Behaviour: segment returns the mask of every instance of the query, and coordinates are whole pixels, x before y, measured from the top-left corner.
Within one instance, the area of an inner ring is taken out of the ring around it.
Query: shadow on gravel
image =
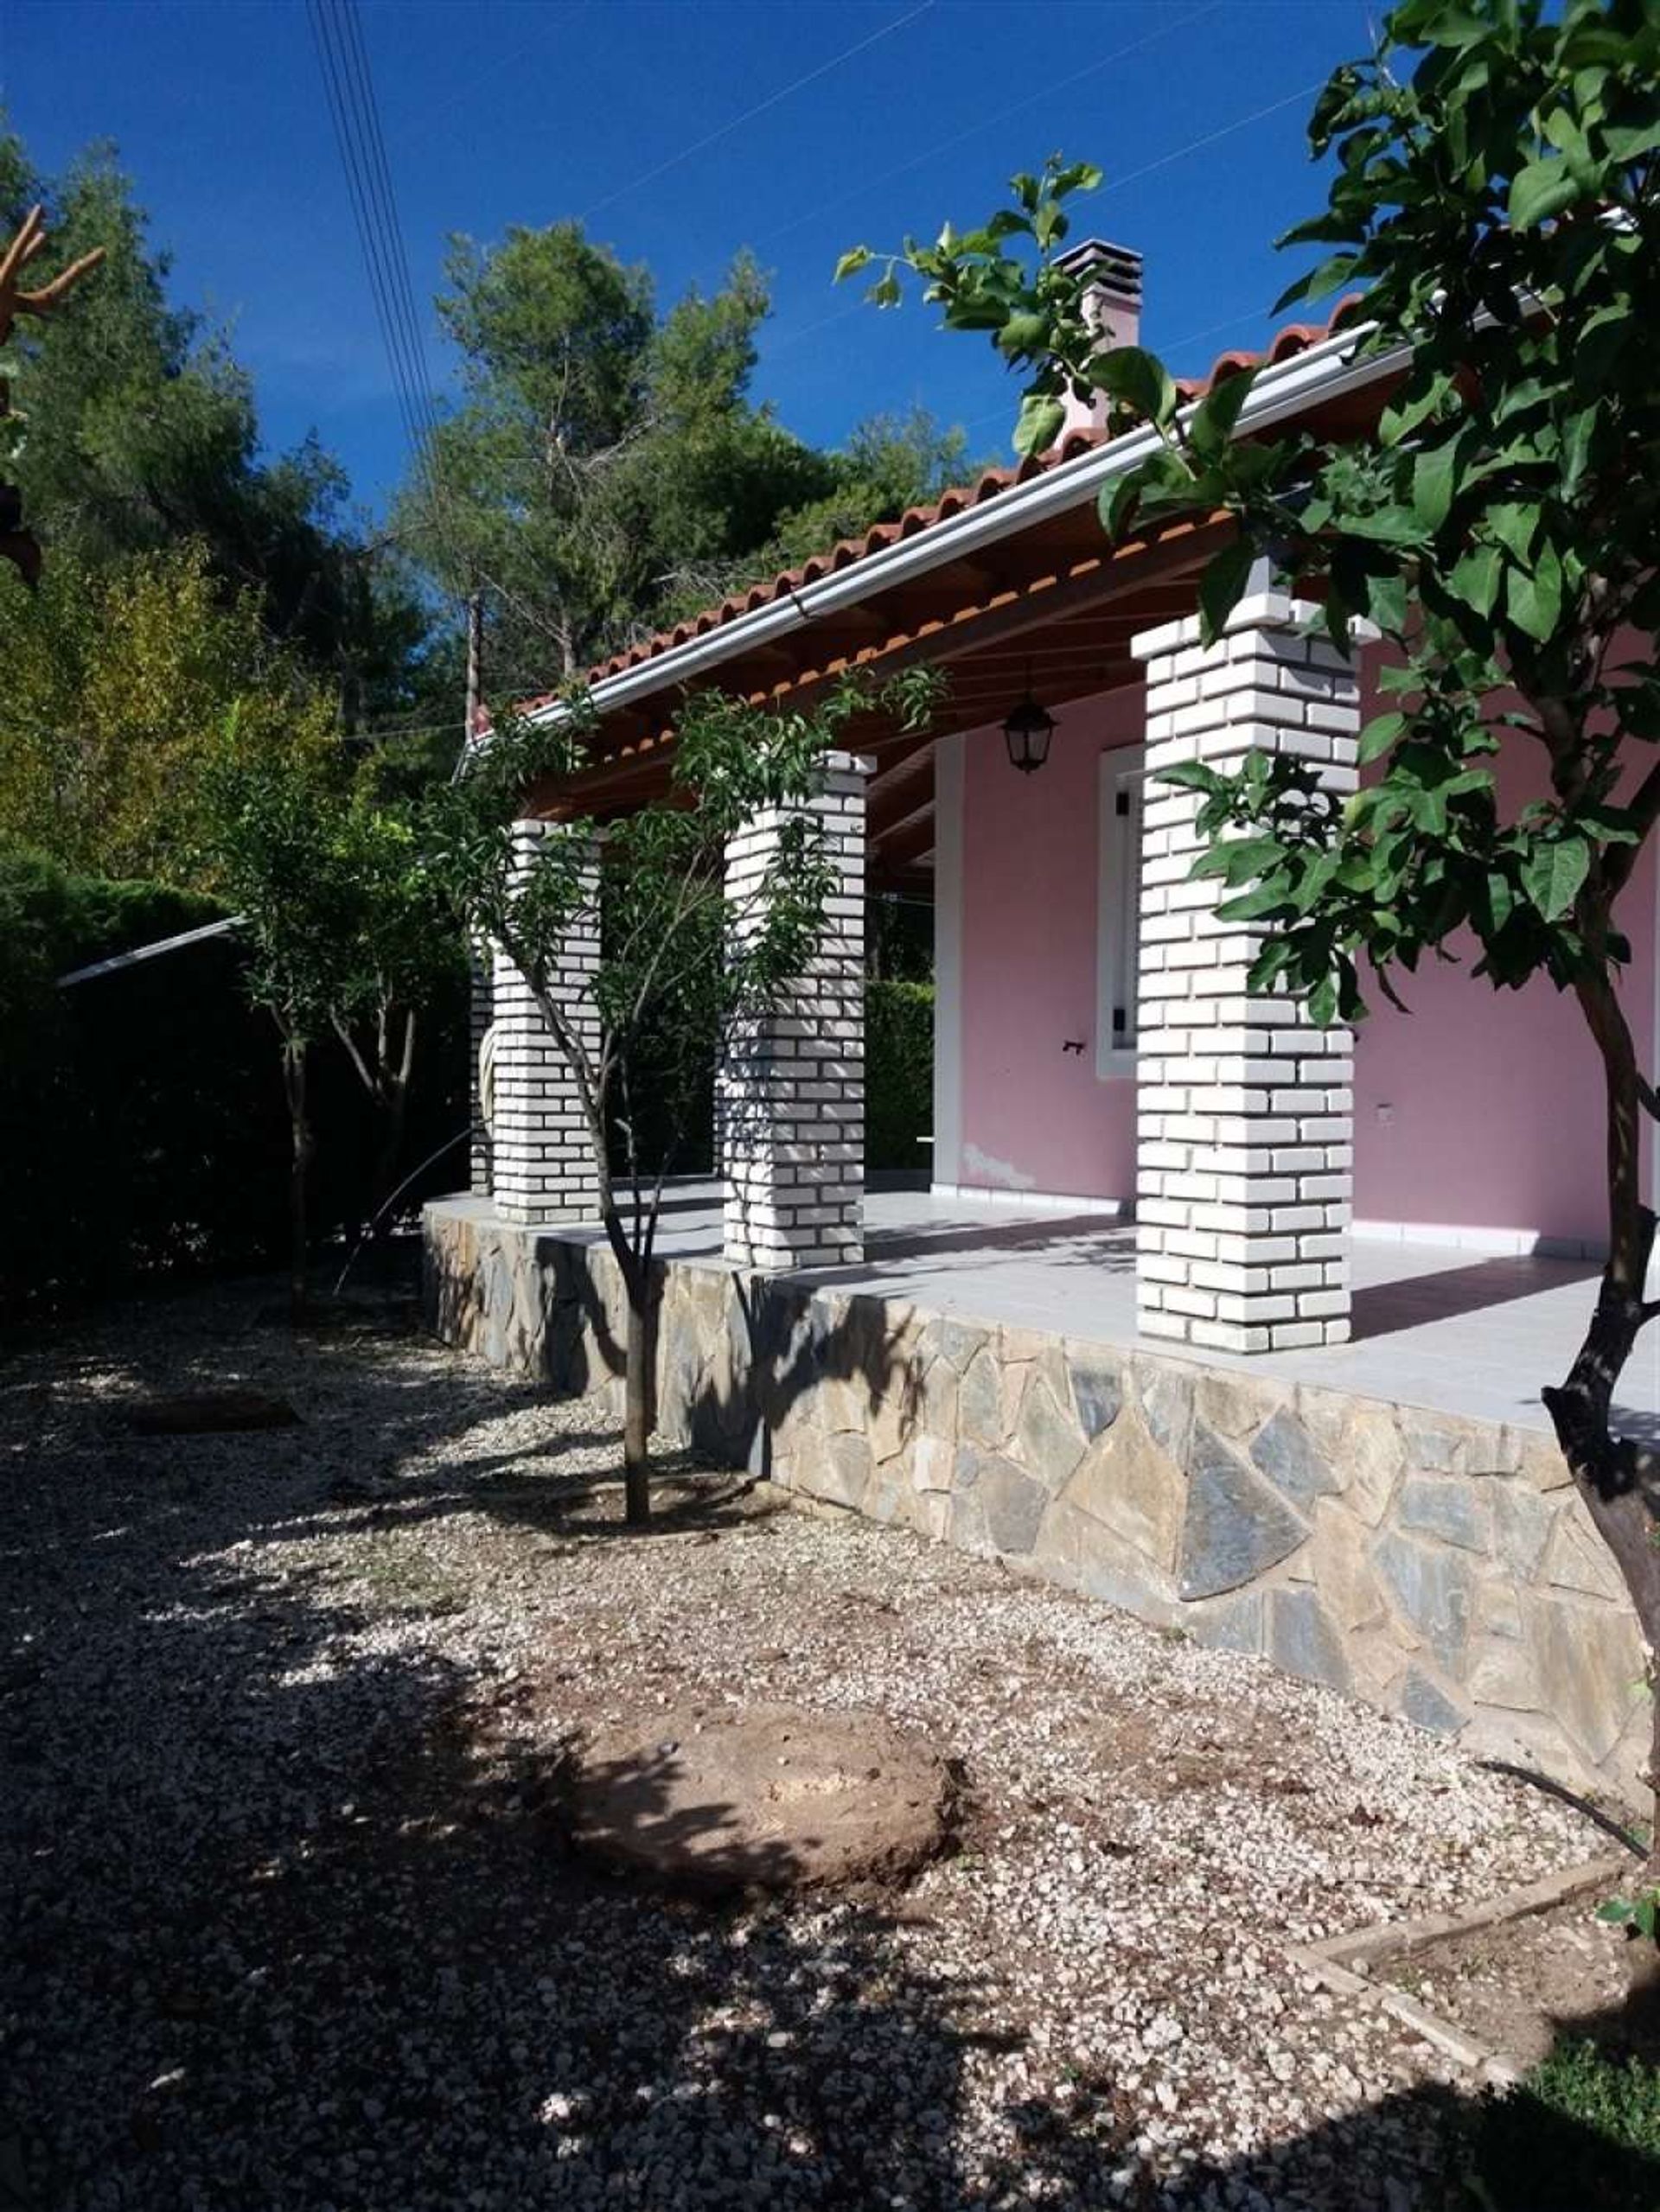
[[[980,2072],[1025,2043],[997,2003],[998,1929],[986,1931],[985,1981],[948,1977],[925,1963],[927,1922],[893,1896],[712,1906],[678,1903],[593,1873],[565,1848],[558,1805],[571,1744],[526,1747],[520,1723],[530,1687],[486,1641],[465,1671],[424,1637],[419,1590],[380,1613],[345,1600],[321,1567],[272,1565],[269,1545],[467,1503],[585,1541],[597,1526],[559,1487],[559,1453],[465,1457],[374,1504],[337,1502],[342,1482],[388,1483],[421,1448],[514,1402],[501,1379],[354,1361],[353,1435],[329,1412],[339,1341],[305,1367],[302,1428],[245,1437],[140,1440],[80,1403],[86,1378],[110,1367],[95,1345],[0,1373],[5,1510],[0,1527],[0,2204],[10,2212],[526,2212],[537,2206],[894,2208],[895,2212],[1023,2206],[1291,2207],[1383,2212],[1465,2205],[1446,2164],[1468,2116],[1449,2093],[1408,2097],[1259,2158],[1160,2189],[1138,2177],[1146,2107],[1109,2075],[1077,2077],[1067,2105],[988,2095]],[[133,1380],[182,1387],[250,1364],[242,1316],[227,1304],[216,1342],[146,1337],[163,1374],[134,1362]],[[1496,2206],[1655,2207],[1653,2169],[1603,2164],[1588,2194],[1491,2198]],[[752,1503],[723,1496],[657,1524],[681,1539],[757,1532]]]

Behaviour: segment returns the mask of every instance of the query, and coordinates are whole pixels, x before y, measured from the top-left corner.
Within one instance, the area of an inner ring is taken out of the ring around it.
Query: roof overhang
[[[589,768],[529,794],[531,811],[551,815],[627,811],[667,781],[675,703],[688,692],[717,684],[757,703],[801,703],[849,668],[885,673],[922,660],[942,666],[949,683],[943,709],[928,738],[903,737],[873,717],[846,741],[877,758],[870,802],[875,879],[924,882],[931,843],[932,746],[937,736],[998,721],[1025,689],[1027,666],[1039,694],[1051,708],[1138,679],[1128,642],[1136,632],[1191,610],[1195,575],[1233,526],[1219,516],[1190,516],[1116,545],[1105,539],[1095,509],[1101,491],[1156,450],[1157,433],[1141,428],[1049,465],[860,554],[824,574],[783,580],[763,602],[717,615],[593,683],[590,696],[598,721]],[[1242,411],[1236,436],[1260,435],[1296,420],[1336,433],[1365,434],[1408,358],[1407,347],[1363,353],[1370,326],[1360,324],[1262,367]],[[557,701],[531,709],[532,720],[556,720],[565,710]]]

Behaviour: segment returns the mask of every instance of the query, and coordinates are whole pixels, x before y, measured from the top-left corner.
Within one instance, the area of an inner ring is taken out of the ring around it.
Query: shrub
[[[1598,2212],[1654,2212],[1660,2201],[1660,2069],[1635,2052],[1604,2049],[1589,2038],[1563,2035],[1547,2057],[1509,2094],[1484,2100],[1474,2121],[1472,2163],[1485,2202],[1496,2212],[1540,2212],[1541,2208],[1596,2207]]]
[[[928,1154],[921,1140],[932,1131],[934,990],[930,983],[872,980],[866,985],[866,1165],[872,1169],[914,1169],[928,1165]]]
[[[283,1249],[288,1134],[268,1017],[253,1009],[245,988],[246,956],[233,937],[214,939],[61,991],[55,984],[61,973],[224,916],[214,901],[152,884],[73,877],[40,855],[0,849],[0,1136],[8,1182],[0,1227],[0,1315],[11,1321],[166,1277],[262,1265]],[[326,1055],[320,1071],[317,1229],[335,1233],[356,1221],[368,1186],[374,1135],[368,1107],[342,1054]],[[412,1165],[465,1122],[465,986],[458,980],[428,1015],[405,1157]],[[462,1172],[459,1146],[410,1195],[455,1184]]]

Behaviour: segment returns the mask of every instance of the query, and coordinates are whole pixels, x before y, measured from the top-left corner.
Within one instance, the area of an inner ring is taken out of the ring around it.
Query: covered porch
[[[715,1177],[672,1190],[659,1236],[658,1432],[802,1493],[984,1554],[1348,1692],[1441,1732],[1623,1795],[1648,1754],[1636,1622],[1543,1420],[1538,1386],[1564,1372],[1587,1314],[1602,1229],[1599,1071],[1574,1007],[1548,988],[1500,997],[1455,963],[1412,980],[1413,1013],[1379,1010],[1357,1036],[1246,986],[1264,931],[1222,918],[1200,880],[1195,796],[1160,781],[1178,762],[1293,753],[1337,792],[1353,791],[1376,667],[1316,634],[1313,610],[1261,588],[1208,642],[1195,616],[1198,575],[1229,525],[1191,517],[1109,545],[1095,501],[1136,446],[1087,432],[644,644],[593,673],[598,736],[582,774],[526,794],[527,838],[627,812],[664,787],[681,689],[704,684],[789,709],[852,670],[936,665],[948,685],[934,727],[918,737],[867,717],[810,803],[840,878],[817,959],[718,1069]],[[477,1020],[495,1025],[495,1123],[469,1195],[428,1208],[428,1303],[441,1334],[570,1392],[616,1393],[625,1323],[578,1101],[523,986],[499,957]],[[932,903],[935,959],[932,1176],[924,1189],[877,1189],[865,1176],[864,935],[870,897],[889,891]],[[1242,435],[1298,417],[1367,429],[1395,370],[1343,335],[1285,333],[1241,412]],[[1627,886],[1630,1017],[1647,1063],[1656,1056],[1657,902],[1652,866]],[[593,932],[571,943],[556,985],[571,1023],[592,1020]],[[1047,761],[1019,775],[1003,724],[1027,699],[1054,719]],[[728,886],[752,895],[780,824],[759,820],[728,851]],[[1647,1349],[1625,1378],[1625,1405],[1641,1429],[1660,1425],[1660,1351]],[[1526,800],[1528,765],[1506,755],[1499,773]]]
[[[882,1189],[865,1193],[859,1259],[779,1272],[731,1265],[725,1185],[704,1180],[669,1189],[660,1233],[654,1399],[658,1447],[748,1471],[814,1505],[849,1510],[1114,1605],[1196,1641],[1253,1654],[1478,1750],[1618,1800],[1634,1798],[1648,1754],[1643,1647],[1628,1602],[1543,1422],[1536,1393],[1576,1341],[1595,1263],[1350,1238],[1354,1340],[1247,1355],[1172,1345],[1137,1328],[1134,1227],[1092,1209]],[[625,1361],[626,1297],[598,1224],[515,1225],[487,1197],[431,1204],[425,1220],[427,1314],[440,1336],[618,1418]],[[1660,1365],[1651,1349],[1631,1366],[1626,1398],[1636,1426],[1660,1426]]]
[[[1454,963],[1407,981],[1409,1012],[1381,1004],[1360,1032],[1317,1027],[1296,1000],[1250,996],[1245,979],[1265,934],[1219,920],[1210,884],[1194,881],[1193,795],[1158,787],[1158,769],[1181,758],[1228,759],[1251,744],[1303,750],[1340,789],[1355,786],[1354,742],[1376,672],[1303,634],[1301,612],[1267,596],[1242,609],[1230,634],[1204,648],[1188,616],[1136,634],[1149,671],[1072,698],[1047,690],[1058,725],[1042,773],[1015,775],[998,724],[949,727],[983,708],[983,692],[950,692],[942,730],[901,741],[874,729],[830,765],[817,811],[840,877],[820,959],[717,1072],[718,1176],[669,1227],[660,1249],[719,1256],[736,1267],[917,1291],[949,1306],[991,1296],[996,1319],[1065,1326],[1085,1301],[1089,1335],[1119,1343],[1151,1336],[1216,1355],[1318,1369],[1389,1398],[1536,1425],[1538,1382],[1564,1371],[1580,1329],[1601,1239],[1599,1069],[1572,1003],[1543,985],[1502,998]],[[897,883],[931,903],[936,956],[929,1197],[865,1189],[862,982],[867,898]],[[516,1224],[583,1224],[597,1212],[578,1102],[517,978],[499,959],[488,1009],[496,1027],[495,1125],[473,1184]],[[1650,869],[1630,887],[1632,1028],[1654,1055],[1656,894]],[[594,945],[573,945],[561,979],[572,1021],[584,1019]],[[731,880],[752,885],[776,826],[758,825],[730,858]],[[570,794],[549,796],[526,835],[557,835]],[[1184,571],[1157,589],[1191,591]]]

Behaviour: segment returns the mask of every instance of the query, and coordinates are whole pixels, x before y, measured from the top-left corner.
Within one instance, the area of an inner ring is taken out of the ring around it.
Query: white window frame
[[[1140,745],[1105,750],[1100,756],[1098,780],[1098,841],[1096,1073],[1100,1081],[1133,1078],[1137,1064],[1136,999],[1140,939],[1141,846],[1145,751]],[[1122,1025],[1115,1026],[1114,1015],[1122,1011]]]

